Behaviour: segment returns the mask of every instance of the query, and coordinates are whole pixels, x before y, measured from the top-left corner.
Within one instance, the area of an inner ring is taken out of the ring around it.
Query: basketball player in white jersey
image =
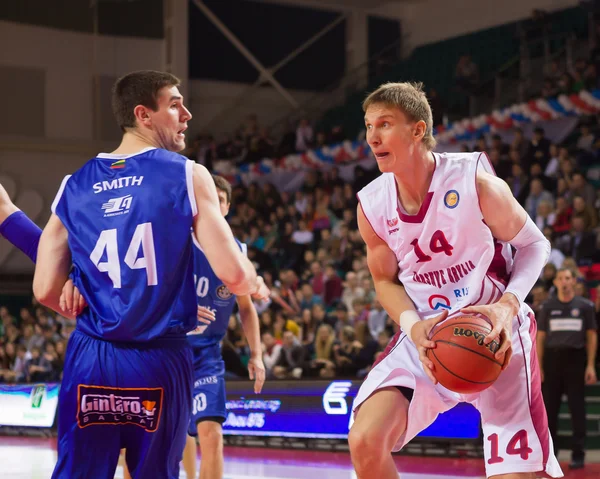
[[[523,302],[549,257],[550,244],[515,199],[505,182],[497,178],[485,153],[438,154],[433,152],[435,141],[432,135],[432,112],[420,85],[405,83],[387,83],[370,95],[363,104],[368,142],[383,174],[359,192],[358,221],[360,232],[367,245],[368,266],[373,277],[378,298],[390,316],[400,324],[401,329],[365,380],[354,402],[354,422],[348,435],[351,455],[359,479],[376,478],[381,479],[398,478],[391,452],[400,449],[444,412],[461,402],[470,402],[481,412],[486,470],[488,477],[507,479],[533,479],[539,471],[554,477],[562,477],[562,472],[554,454],[541,393],[541,385],[535,346],[536,325],[532,310]],[[502,340],[495,358],[504,363],[502,374],[492,386],[478,394],[462,395],[451,391],[436,383],[426,349],[435,347],[428,334],[436,323],[461,312],[485,314],[493,323],[493,330],[484,341]],[[511,245],[517,250],[513,257]]]

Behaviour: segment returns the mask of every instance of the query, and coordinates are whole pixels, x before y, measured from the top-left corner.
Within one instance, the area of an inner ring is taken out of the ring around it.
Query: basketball
[[[480,392],[491,386],[501,373],[502,364],[493,356],[501,346],[497,339],[485,346],[484,337],[492,331],[491,322],[482,316],[460,316],[445,321],[434,329],[431,338],[436,344],[436,348],[427,350],[427,356],[433,362],[435,369],[433,373],[439,383],[448,389],[461,394],[468,394]]]

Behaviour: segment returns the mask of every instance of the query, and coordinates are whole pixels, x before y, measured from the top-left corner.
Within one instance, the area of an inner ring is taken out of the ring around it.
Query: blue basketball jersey
[[[227,331],[229,320],[235,305],[236,298],[216,275],[210,265],[201,247],[196,241],[195,237],[191,235],[195,246],[193,255],[194,261],[194,279],[197,304],[210,309],[215,313],[215,320],[209,325],[200,324],[192,331],[188,333],[187,338],[194,351],[194,361],[195,367],[199,365],[206,367],[208,362],[212,359],[221,361],[220,343]],[[246,245],[236,240],[241,250],[246,254]]]
[[[90,305],[77,317],[77,329],[93,337],[110,341],[141,342],[164,338],[182,337],[196,326],[196,304],[193,278],[192,241],[189,233],[197,210],[192,181],[193,162],[178,154],[161,149],[148,148],[133,156],[100,154],[72,175],[65,177],[51,209],[59,217],[69,234],[68,240],[74,268],[72,274],[74,282]]]

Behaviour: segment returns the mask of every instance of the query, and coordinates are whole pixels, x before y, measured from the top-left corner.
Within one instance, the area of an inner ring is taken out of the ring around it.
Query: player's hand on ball
[[[432,349],[436,347],[435,342],[430,340],[430,334],[433,328],[440,322],[445,320],[448,315],[448,311],[444,311],[443,313],[436,317],[420,321],[412,326],[410,333],[413,341],[416,346],[419,353],[419,358],[422,363],[424,371],[434,384],[437,384],[437,380],[433,374],[434,366],[431,360],[427,356],[427,349]]]
[[[198,306],[197,309],[197,316],[198,322],[208,325],[210,325],[214,320],[215,322],[215,313],[209,308],[207,308],[203,306]]]
[[[263,278],[259,275],[257,278],[257,287],[255,291],[251,296],[253,299],[264,300],[268,299],[270,296],[270,289],[266,285]]]
[[[87,307],[87,303],[71,279],[69,278],[63,287],[59,301],[59,305],[61,309],[65,314],[74,316],[75,317],[82,312],[85,307]]]
[[[258,356],[252,356],[248,363],[249,378],[255,381],[254,386],[254,391],[257,395],[260,393],[264,384],[266,375],[262,357]]]
[[[460,310],[466,314],[481,314],[488,318],[492,323],[493,329],[484,339],[484,344],[489,344],[495,340],[500,343],[500,347],[495,355],[495,359],[503,363],[502,370],[506,369],[512,356],[512,327],[513,319],[516,314],[514,305],[507,301],[502,300],[489,305],[471,306]]]

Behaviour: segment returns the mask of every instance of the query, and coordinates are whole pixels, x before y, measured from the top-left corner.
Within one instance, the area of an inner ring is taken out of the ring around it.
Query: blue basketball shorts
[[[226,395],[224,374],[220,373],[207,375],[201,368],[197,368],[194,373],[193,397],[192,414],[189,423],[188,435],[197,436],[197,427],[198,423],[208,420],[222,424],[226,418]],[[215,369],[211,368],[213,373]]]
[[[126,460],[133,478],[179,479],[179,462],[181,462],[191,410],[193,368],[191,350],[184,339],[163,340],[159,343],[127,345],[98,340],[76,330],[71,336],[68,344],[58,406],[58,460],[51,479],[113,479],[118,462],[120,449],[127,448]]]

